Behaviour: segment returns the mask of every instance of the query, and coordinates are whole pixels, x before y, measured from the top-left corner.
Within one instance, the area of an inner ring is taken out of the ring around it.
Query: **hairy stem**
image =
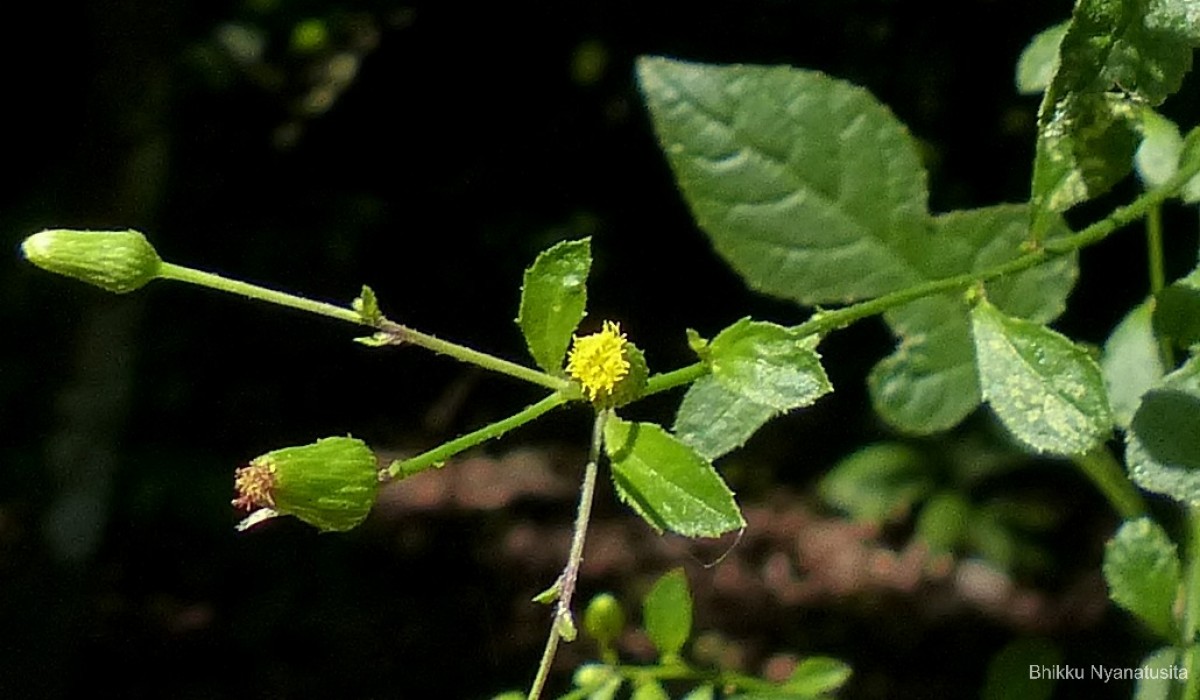
[[[571,606],[581,563],[588,525],[590,520],[603,438],[604,424],[611,413],[610,409],[598,413],[594,422],[591,446],[583,480],[570,550],[566,564],[555,585],[558,596],[550,632],[536,676],[528,695],[528,700],[538,700],[542,693],[564,629],[570,631],[566,641],[573,640],[575,627],[572,617]]]
[[[392,461],[386,471],[390,478],[406,478],[429,468],[439,466],[451,457],[483,442],[498,437],[511,430],[534,420],[544,414],[565,403],[570,399],[562,393],[556,392],[510,416],[473,431],[409,459]]]
[[[504,374],[557,391],[567,390],[571,386],[568,380],[520,365],[386,320],[377,325],[369,322],[353,309],[318,301],[170,263],[162,263],[158,277],[192,284],[304,311],[359,325],[377,327],[385,343],[416,345],[492,371]]]

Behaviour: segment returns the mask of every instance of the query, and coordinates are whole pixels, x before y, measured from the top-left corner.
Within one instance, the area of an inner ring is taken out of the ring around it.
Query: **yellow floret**
[[[610,321],[605,321],[600,332],[585,336],[574,336],[572,347],[568,356],[567,371],[572,377],[581,383],[584,392],[591,401],[610,395],[617,383],[628,374],[631,365],[625,353],[626,339],[618,324]]]

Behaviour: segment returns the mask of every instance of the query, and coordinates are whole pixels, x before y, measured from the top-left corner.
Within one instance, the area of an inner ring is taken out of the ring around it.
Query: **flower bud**
[[[236,499],[232,502],[235,507],[253,511],[238,527],[244,529],[263,520],[280,515],[292,515],[324,531],[343,531],[351,529],[363,521],[374,504],[379,484],[378,464],[374,454],[362,441],[348,437],[329,437],[308,445],[284,448],[257,457],[235,474]]]
[[[84,231],[60,229],[42,231],[27,238],[22,245],[22,253],[33,264],[45,270],[78,279],[115,293],[124,293],[136,290],[158,276],[162,262],[155,250],[142,234],[134,230],[116,231]]]
[[[612,595],[608,593],[601,593],[593,598],[589,603],[584,613],[584,627],[588,634],[595,639],[603,647],[611,647],[620,636],[626,623],[625,614],[618,600]]]

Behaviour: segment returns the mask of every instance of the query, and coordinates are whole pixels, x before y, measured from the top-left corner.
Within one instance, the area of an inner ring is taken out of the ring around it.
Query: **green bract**
[[[379,483],[378,466],[374,453],[360,440],[349,437],[329,437],[308,445],[278,449],[255,458],[248,466],[238,471],[237,482],[239,497],[234,503],[240,507],[264,509],[267,515],[256,517],[254,513],[247,520],[247,525],[275,515],[292,515],[324,531],[343,531],[353,528],[365,519],[374,503]]]
[[[136,290],[158,276],[162,263],[155,250],[141,233],[133,230],[115,231],[86,231],[58,229],[42,231],[27,238],[21,246],[23,254],[32,263],[45,270],[78,279],[114,293],[124,293]]]

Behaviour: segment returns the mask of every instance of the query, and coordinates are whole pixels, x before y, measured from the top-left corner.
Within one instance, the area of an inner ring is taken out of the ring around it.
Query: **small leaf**
[[[363,285],[360,296],[352,300],[352,309],[357,312],[365,324],[373,326],[378,326],[385,318],[381,311],[375,294],[369,286]]]
[[[1156,296],[1153,318],[1153,329],[1160,335],[1171,339],[1174,345],[1181,348],[1187,348],[1200,343],[1200,268],[1186,277],[1162,289]]]
[[[985,684],[981,694],[982,700],[1050,700],[1058,680],[1052,677],[1042,677],[1040,669],[1057,667],[1061,662],[1062,655],[1057,646],[1047,640],[1038,638],[1017,639],[1006,646],[989,661]]]
[[[744,318],[723,331],[710,343],[709,348],[713,377],[730,390],[754,402],[781,412],[808,405],[832,390],[817,353],[810,347],[814,340],[799,335],[789,329],[771,323],[757,322]]]
[[[1139,176],[1148,187],[1157,187],[1167,182],[1177,171],[1184,144],[1183,138],[1176,124],[1148,108],[1143,108],[1140,124],[1142,140],[1135,154],[1134,164]]]
[[[700,378],[689,387],[680,405],[672,430],[681,441],[695,449],[698,454],[711,461],[743,445],[759,428],[777,414],[775,410],[752,401],[728,389],[712,376],[708,375]]]
[[[1068,27],[1069,22],[1062,22],[1046,29],[1036,35],[1024,49],[1017,63],[1016,82],[1017,91],[1021,94],[1038,94],[1046,90],[1058,68],[1060,46]]]
[[[1018,440],[1036,451],[1067,456],[1083,454],[1107,437],[1113,424],[1100,369],[1088,353],[1065,337],[1037,323],[1006,316],[983,299],[971,312],[973,333],[982,394],[1005,426]]]
[[[1143,302],[1124,317],[1106,341],[1101,359],[1101,367],[1116,425],[1128,429],[1142,396],[1162,378],[1165,373],[1159,347],[1151,326],[1151,310],[1154,306],[1149,302]]]
[[[1200,440],[1195,437],[1200,434],[1200,355],[1192,357],[1180,368],[1167,376],[1152,390],[1144,395],[1126,436],[1126,459],[1132,480],[1144,489],[1169,496],[1185,503],[1200,505]]]
[[[835,692],[848,681],[852,674],[852,668],[843,661],[828,657],[808,657],[799,662],[787,681],[782,684],[781,689],[805,697],[816,697]]]
[[[643,600],[643,623],[647,634],[664,659],[676,658],[691,634],[692,620],[692,601],[685,573],[681,568],[677,568],[660,577]]]
[[[928,467],[919,451],[900,443],[883,443],[865,447],[843,459],[820,480],[819,493],[826,502],[846,512],[857,522],[884,523],[904,514],[916,503],[928,495],[934,484]]]
[[[953,491],[945,491],[933,496],[921,511],[915,526],[915,535],[926,544],[932,554],[938,555],[952,553],[958,549],[965,536],[968,522],[971,512],[969,503],[959,494]]]
[[[1148,517],[1125,522],[1106,546],[1103,570],[1109,589],[1110,596],[1115,603],[1138,616],[1154,631],[1165,638],[1175,638],[1174,604],[1181,584],[1180,565],[1176,547],[1161,527]]]
[[[561,580],[556,580],[555,583],[532,598],[532,602],[547,605],[554,603],[559,599],[561,591]]]
[[[660,143],[695,218],[724,259],[756,290],[808,304],[849,301],[877,296],[916,282],[916,258],[909,253],[928,232],[926,175],[914,139],[885,106],[863,89],[816,72],[782,66],[710,65],[643,56],[637,63],[638,80]]]
[[[656,681],[652,679],[638,683],[629,700],[670,700],[670,697],[662,686]]]
[[[628,423],[612,415],[605,423],[605,449],[610,459],[614,484],[620,497],[657,531],[667,530],[691,537],[713,537],[744,527],[745,523],[731,491],[713,467],[693,449],[653,423]]]
[[[587,298],[586,281],[591,267],[590,237],[578,240],[561,242],[542,252],[525,272],[519,314],[517,320],[533,358],[543,370],[555,374],[560,372],[573,333],[584,316]]]
[[[1179,687],[1179,679],[1176,670],[1182,668],[1181,654],[1190,653],[1173,647],[1164,647],[1148,655],[1138,667],[1154,671],[1156,673],[1147,673],[1145,678],[1140,678],[1136,682],[1133,700],[1169,700],[1173,697],[1172,690]],[[1189,652],[1195,654],[1197,650],[1193,645]]]

